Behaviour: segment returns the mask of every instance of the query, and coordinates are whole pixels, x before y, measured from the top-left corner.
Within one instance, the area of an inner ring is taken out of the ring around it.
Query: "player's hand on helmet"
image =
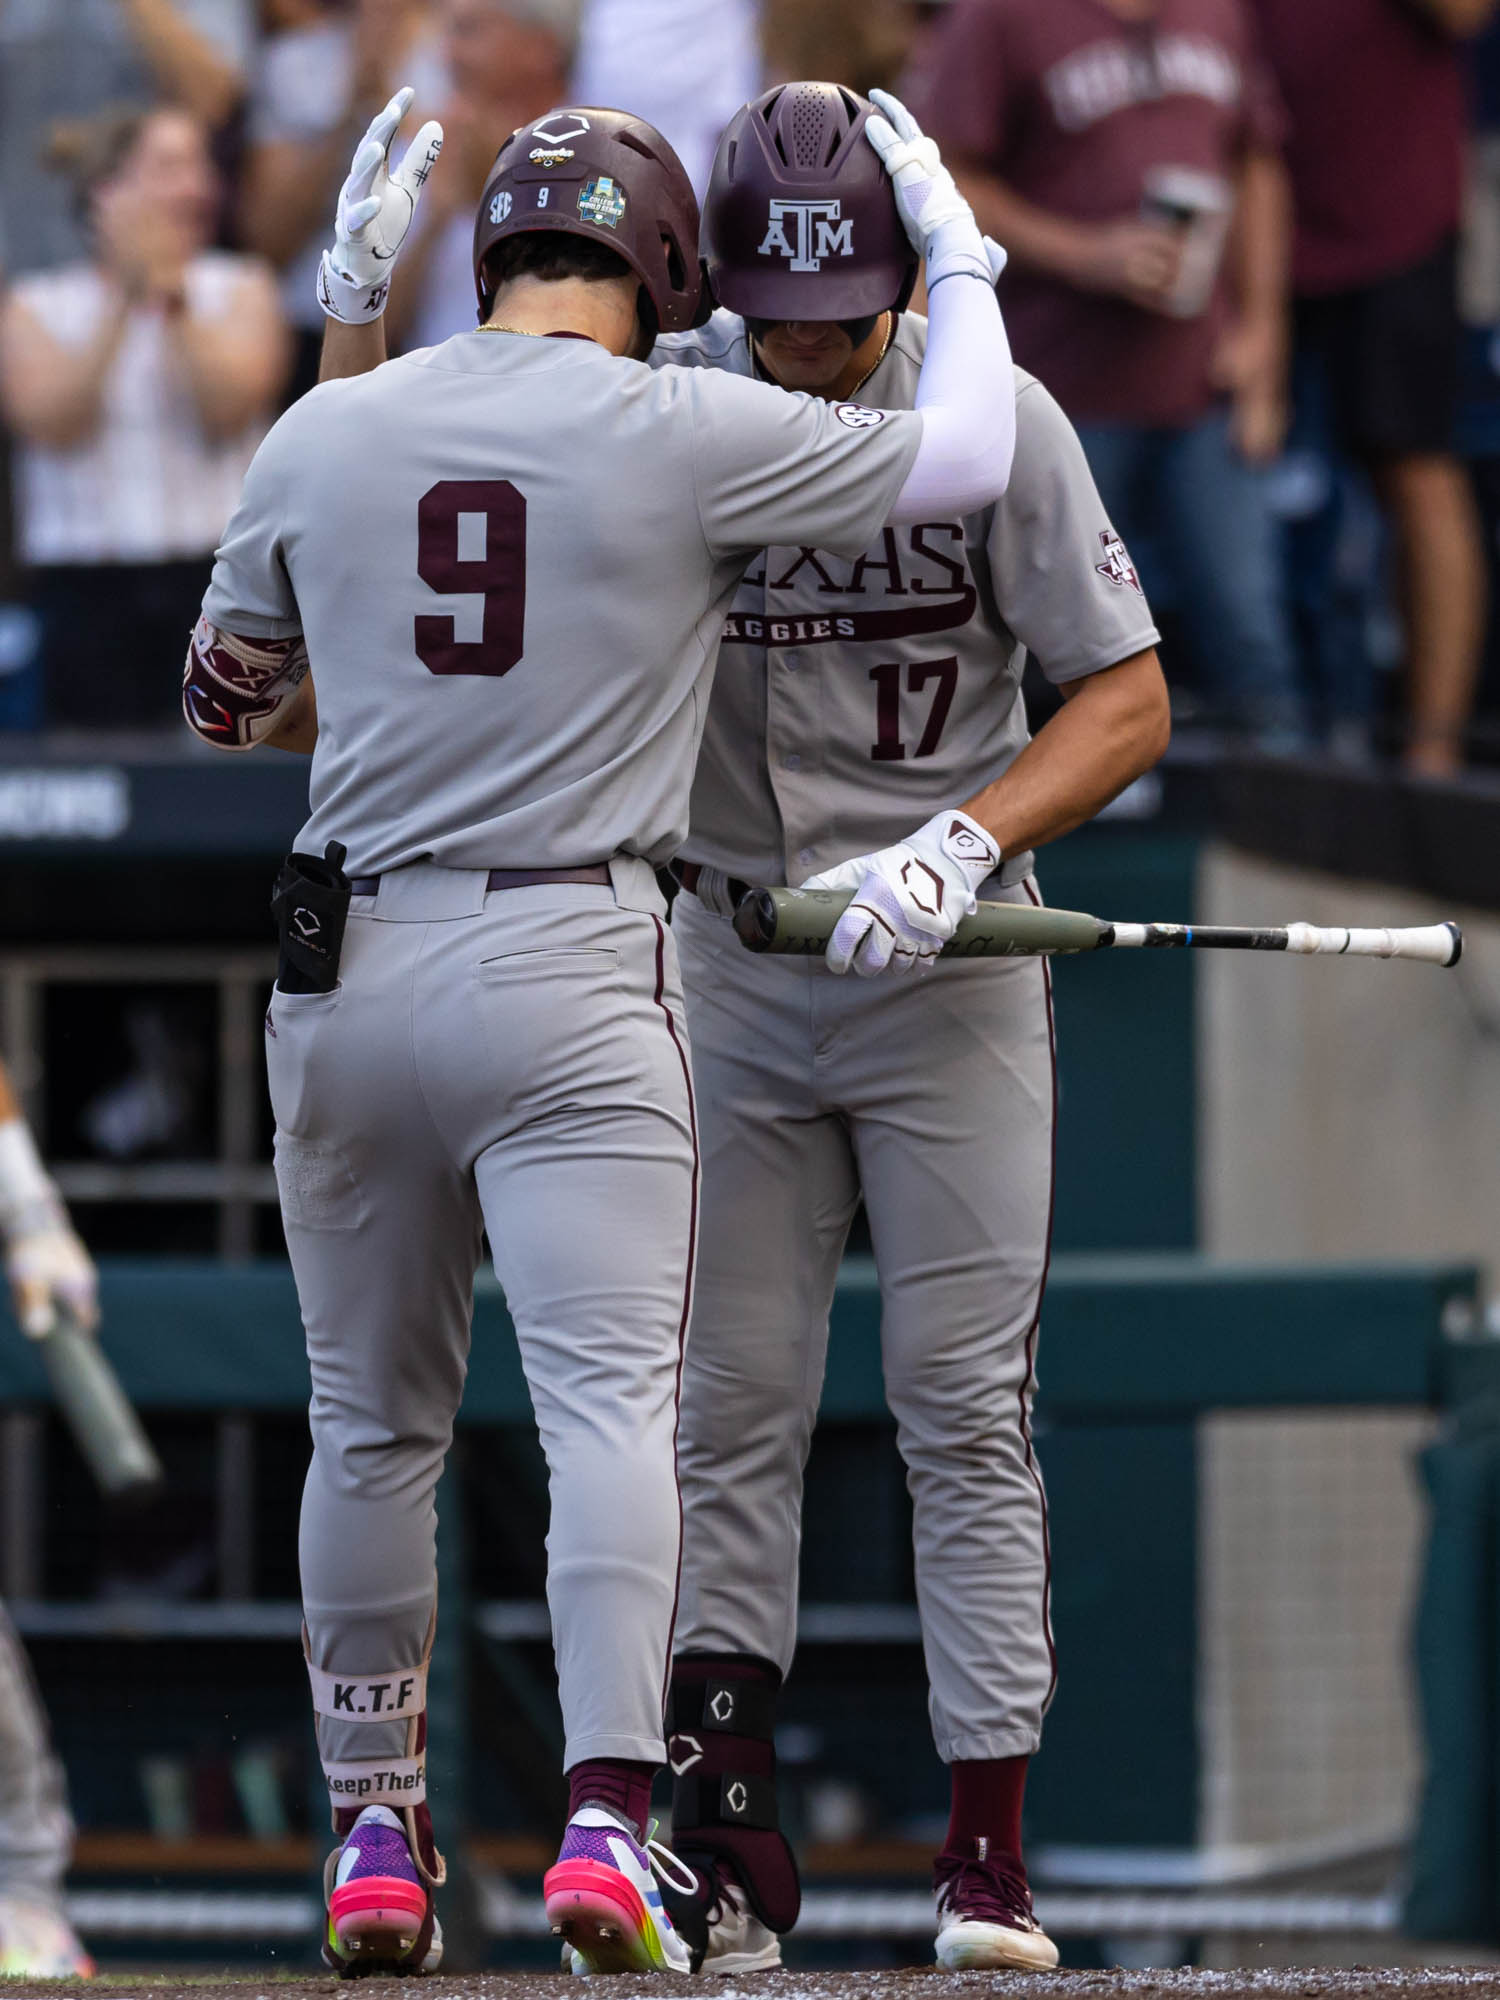
[[[865,132],[892,181],[898,213],[912,245],[925,260],[928,288],[942,279],[962,272],[994,283],[991,260],[969,204],[941,159],[936,141],[925,135],[904,105],[891,94],[877,89],[870,94],[878,110],[866,121]]]
[[[16,1219],[5,1245],[5,1268],[18,1321],[26,1334],[41,1338],[51,1332],[60,1311],[88,1330],[98,1322],[97,1274],[91,1258],[72,1227],[62,1203],[55,1195],[24,1210]]]
[[[411,86],[400,89],[369,125],[357,148],[338,198],[334,243],[323,255],[318,281],[318,299],[326,315],[353,325],[374,320],[384,309],[394,263],[411,226],[417,202],[443,147],[443,128],[433,120],[423,125],[414,137],[400,166],[392,172],[388,158],[393,139],[414,98]]]
[[[852,889],[852,899],[835,927],[825,954],[830,970],[841,975],[849,970],[871,977],[892,966],[903,971],[930,966],[964,917],[974,913],[977,888],[1001,861],[1000,847],[981,825],[959,809],[941,811],[910,836],[893,846],[854,858],[811,878],[801,886],[812,889]]]

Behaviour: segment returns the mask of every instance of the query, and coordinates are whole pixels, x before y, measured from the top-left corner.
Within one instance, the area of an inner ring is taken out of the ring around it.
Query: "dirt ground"
[[[945,1973],[935,1969],[865,1972],[782,1972],[720,1982],[668,1976],[621,1979],[618,2000],[681,2000],[692,1992],[707,2000],[984,2000],[1156,2000],[1323,2000],[1500,2000],[1500,1968],[1359,1968],[1338,1970],[1311,1968],[1257,1971],[1089,1971],[1036,1974]],[[0,1981],[5,2000],[219,2000],[387,2000],[577,2000],[579,1985],[560,1975],[521,1972],[432,1977],[418,1982],[368,1979],[357,1984],[328,1978],[223,1975],[185,1977],[170,1973],[115,1975],[106,1972],[90,1983]]]

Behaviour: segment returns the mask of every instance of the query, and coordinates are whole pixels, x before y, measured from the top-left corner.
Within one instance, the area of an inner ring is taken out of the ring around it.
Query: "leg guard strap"
[[[774,1716],[781,1675],[771,1662],[747,1656],[686,1655],[675,1661],[668,1707],[668,1755],[673,1774],[673,1846],[689,1863],[723,1860],[761,1921],[779,1934],[793,1928],[800,1908],[800,1883],[793,1853],[779,1826],[775,1779]]]

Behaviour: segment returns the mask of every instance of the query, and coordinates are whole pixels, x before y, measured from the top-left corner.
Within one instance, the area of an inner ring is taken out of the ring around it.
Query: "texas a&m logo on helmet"
[[[759,247],[759,256],[780,254],[795,272],[820,271],[824,257],[854,256],[853,218],[842,216],[840,199],[830,197],[818,199],[770,199],[767,231]]]

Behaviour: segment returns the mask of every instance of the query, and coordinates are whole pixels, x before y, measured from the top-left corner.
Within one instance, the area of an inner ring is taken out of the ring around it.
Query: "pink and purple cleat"
[[[338,1849],[329,1856],[324,1875],[329,1924],[323,1948],[324,1961],[343,1977],[434,1972],[442,1960],[442,1941],[429,1890],[416,1865],[401,1820],[389,1807],[366,1807]]]
[[[586,1805],[573,1814],[567,1826],[558,1860],[544,1877],[543,1890],[548,1921],[554,1934],[571,1948],[574,1969],[589,1973],[691,1971],[691,1953],[665,1910],[654,1872],[670,1859],[655,1841],[643,1844],[620,1817],[605,1807]]]

